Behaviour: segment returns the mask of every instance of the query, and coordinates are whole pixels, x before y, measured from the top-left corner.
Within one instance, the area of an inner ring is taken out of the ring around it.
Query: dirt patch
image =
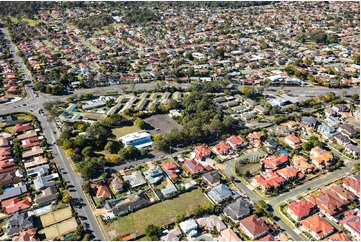
[[[181,130],[183,127],[180,125],[167,114],[158,114],[152,116],[145,119],[143,120],[147,123],[152,127],[151,129],[147,130],[151,135],[154,135],[158,133],[164,134],[168,134],[170,133],[172,129],[177,129]]]

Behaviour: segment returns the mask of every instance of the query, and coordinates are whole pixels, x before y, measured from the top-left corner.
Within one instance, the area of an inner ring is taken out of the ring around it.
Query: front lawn
[[[198,189],[180,195],[180,196],[155,204],[143,209],[139,210],[135,212],[119,218],[111,222],[107,225],[104,225],[106,233],[113,230],[117,231],[117,236],[121,236],[130,233],[135,232],[138,236],[144,234],[145,229],[148,225],[153,224],[157,226],[164,226],[169,224],[175,222],[177,215],[182,214],[189,216],[193,214],[199,204],[201,206],[210,204],[210,202],[202,192],[200,189]]]

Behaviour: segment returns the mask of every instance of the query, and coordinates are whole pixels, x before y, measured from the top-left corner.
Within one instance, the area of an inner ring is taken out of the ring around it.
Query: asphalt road
[[[64,179],[70,187],[69,191],[77,206],[75,209],[85,228],[94,235],[94,240],[100,240],[104,241],[105,239],[90,207],[84,193],[81,188],[82,178],[74,173],[69,161],[65,155],[64,151],[55,144],[52,148],[53,154],[58,165],[62,173]],[[56,141],[57,137],[56,129],[53,122],[50,122],[45,115],[41,115],[38,111],[42,108],[44,110],[43,104],[47,99],[42,95],[36,97],[30,87],[26,86],[26,89],[28,94],[26,98],[18,102],[6,105],[2,105],[0,111],[0,115],[8,114],[14,112],[31,112],[37,117],[42,127],[45,137],[50,144]],[[9,47],[14,57],[15,62],[17,65],[25,80],[33,81],[21,58],[16,55],[16,48],[11,41]],[[4,34],[5,39],[10,40],[9,33],[4,29],[0,29]]]
[[[326,182],[336,178],[349,172],[350,172],[354,163],[343,157],[341,158],[346,161],[345,167],[341,169],[328,174],[320,178],[296,188],[287,193],[281,195],[269,201],[268,203],[272,208],[273,217],[277,224],[282,228],[286,230],[288,234],[292,236],[296,241],[303,241],[302,237],[301,237],[291,228],[285,223],[279,219],[273,208],[278,204],[287,200],[294,198],[300,194],[308,190],[319,186]],[[226,176],[230,177],[234,177],[235,184],[243,191],[244,191],[249,198],[255,203],[261,199],[257,196],[244,184],[239,180],[232,170],[236,163],[240,158],[232,160],[225,164],[225,172]],[[336,152],[332,152],[336,155],[339,156]]]

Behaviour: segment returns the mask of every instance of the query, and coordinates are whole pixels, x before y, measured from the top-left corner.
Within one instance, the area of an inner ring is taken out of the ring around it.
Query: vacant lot
[[[159,226],[164,226],[173,222],[175,222],[177,215],[182,214],[189,215],[193,214],[198,205],[200,206],[210,204],[210,202],[202,192],[200,189],[198,189],[183,194],[178,197],[171,199],[163,201],[165,202],[158,203],[146,208],[142,209],[123,217],[121,217],[107,225],[104,226],[107,233],[114,230],[116,231],[118,236],[121,236],[130,233],[134,232],[138,235],[144,234],[144,231],[147,225],[153,224]]]
[[[130,126],[125,126],[121,128],[116,128],[112,129],[112,133],[115,137],[116,136],[115,140],[119,141],[119,137],[123,136],[127,134],[139,131],[141,130],[136,126],[134,125]]]
[[[45,214],[40,216],[42,227],[46,227],[55,223],[57,223],[70,218],[72,217],[72,213],[70,208],[63,208],[65,209],[60,209],[53,212],[47,213]]]
[[[63,235],[65,235],[76,230],[77,226],[77,222],[76,222],[75,218],[71,218],[60,223],[47,227],[43,229],[38,232],[39,236],[42,240],[52,240]]]
[[[154,129],[152,130],[148,130],[151,135],[158,134],[156,133],[168,134],[173,129],[182,129],[182,126],[180,125],[167,114],[156,114],[158,115],[154,115],[143,120],[147,123],[151,125]],[[156,129],[160,129],[158,131],[154,130]]]
[[[253,174],[261,170],[261,164],[258,162],[254,162],[256,163],[242,164],[240,163],[236,164],[236,170],[238,174],[243,174],[244,176],[247,170],[248,170]]]

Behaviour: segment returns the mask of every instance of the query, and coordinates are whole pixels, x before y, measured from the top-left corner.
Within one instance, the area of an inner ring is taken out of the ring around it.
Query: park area
[[[78,225],[75,218],[71,218],[61,222],[45,228],[41,230],[38,233],[40,239],[41,237],[41,240],[52,240],[61,236],[63,236],[72,232],[75,231]]]
[[[194,213],[198,206],[208,205],[210,202],[200,189],[199,189],[179,195],[179,196],[150,206],[124,216],[117,219],[104,226],[107,235],[116,233],[116,236],[122,236],[131,233],[135,232],[137,236],[144,234],[146,227],[151,224],[162,227],[171,223],[175,222],[177,215],[183,214],[186,216],[192,215]]]

